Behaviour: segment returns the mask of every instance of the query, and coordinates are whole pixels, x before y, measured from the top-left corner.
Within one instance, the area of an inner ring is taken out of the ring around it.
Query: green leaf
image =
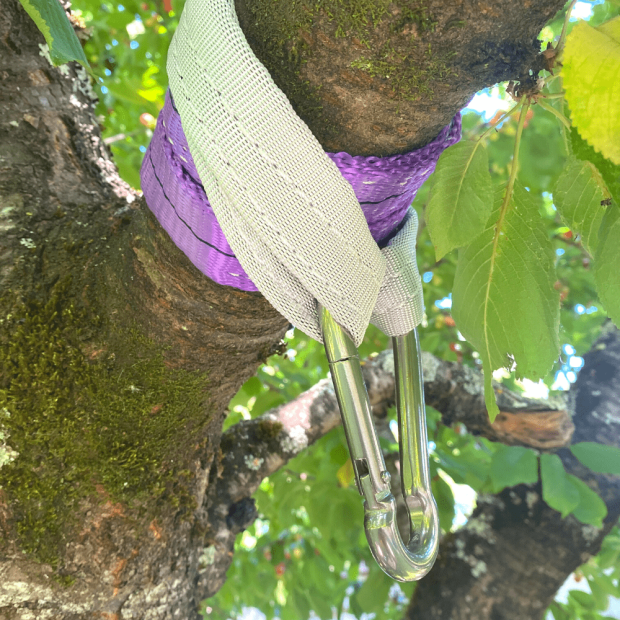
[[[583,245],[592,257],[598,244],[598,236],[601,223],[607,208],[601,204],[605,199],[610,198],[610,194],[600,173],[592,163],[573,158],[569,160],[555,187],[553,194],[554,202],[563,220],[571,230],[581,235]]]
[[[580,136],[576,129],[572,127],[570,133],[570,139],[572,152],[578,159],[591,162],[595,166],[602,176],[605,183],[616,205],[620,205],[620,166],[616,165],[609,160],[605,158],[584,140]]]
[[[564,53],[562,74],[568,103],[571,109],[571,118],[581,136],[599,152],[616,164],[620,163],[620,18],[616,18],[598,28],[593,28],[581,20],[573,29],[567,39]]]
[[[344,465],[349,459],[349,454],[346,446],[342,444],[338,444],[331,449],[329,453],[330,461],[340,466]]]
[[[278,392],[273,391],[269,391],[261,394],[257,397],[253,407],[252,408],[252,416],[257,417],[270,409],[286,402],[286,400],[284,396]]]
[[[571,451],[578,460],[584,465],[593,471],[598,473],[620,475],[620,449],[613,446],[601,444],[594,442],[582,442],[571,446]]]
[[[57,66],[72,61],[77,61],[85,67],[90,68],[83,50],[64,9],[57,0],[20,0],[24,9],[33,20],[43,35],[50,49],[50,56],[53,63]]]
[[[617,597],[619,591],[618,587],[614,582],[610,576],[599,570],[599,571],[592,575],[589,581],[592,588],[592,583],[596,583],[596,586],[598,590],[608,596],[612,596]]]
[[[440,466],[457,484],[466,484],[477,491],[481,491],[485,484],[488,478],[490,459],[485,451],[476,449],[472,451],[476,456],[471,458],[466,452],[461,452],[456,458],[438,446],[435,451],[434,455],[439,461]]]
[[[333,542],[321,539],[316,542],[316,546],[323,558],[331,565],[338,567],[343,564],[343,559],[340,554],[340,550],[336,548],[337,546]]]
[[[553,602],[547,610],[552,613],[554,620],[570,620],[572,615],[557,603]]]
[[[493,191],[486,149],[480,142],[464,141],[451,146],[441,154],[432,178],[431,197],[426,210],[426,220],[438,260],[455,248],[464,246],[483,231],[493,207]]]
[[[484,391],[485,403],[491,424],[499,414],[499,408],[498,408],[493,387],[493,379],[492,375],[493,371],[492,366],[488,363],[483,362]]]
[[[322,558],[316,556],[305,563],[303,568],[305,585],[308,586],[308,594],[312,604],[312,608],[319,617],[327,619],[331,617],[331,598],[325,596],[325,589],[329,582],[326,583],[326,575],[329,571],[327,562]]]
[[[507,487],[511,487],[521,483],[526,484],[532,484],[538,482],[538,460],[536,454],[533,450],[524,447],[516,446],[505,446],[501,445],[493,456],[491,463],[490,475],[492,483],[492,489],[493,493],[497,493]]]
[[[557,455],[547,454],[542,454],[540,458],[542,487],[543,500],[552,508],[560,512],[563,518],[573,511],[579,504],[581,499],[580,490],[569,480],[562,463],[560,459]]]
[[[297,618],[308,618],[310,614],[311,604],[305,592],[301,589],[295,588],[290,591],[287,600],[287,605],[291,604],[293,608],[297,611]]]
[[[481,235],[471,244],[460,250],[453,288],[453,316],[460,331],[478,351],[482,360],[485,379],[485,400],[492,420],[498,412],[492,385],[492,371],[501,367],[511,369],[514,361],[518,376],[525,376],[535,381],[545,376],[557,357],[559,346],[559,293],[552,288],[555,281],[554,254],[535,203],[525,188],[516,182],[514,192],[503,213],[501,198]]]
[[[620,559],[620,550],[609,549],[602,552],[598,557],[599,558],[598,562],[601,569],[607,569],[612,568],[617,566]],[[619,596],[620,592],[616,592],[615,596]]]
[[[249,378],[243,386],[244,391],[251,397],[254,396],[258,396],[263,390],[263,386],[260,380],[255,376]]]
[[[390,588],[394,582],[377,567],[371,567],[371,571],[369,576],[360,589],[354,596],[359,607],[366,613],[372,613],[381,614],[387,600]]]
[[[602,574],[599,579],[590,579],[588,581],[597,610],[604,610],[608,608],[609,596],[611,594],[615,594],[615,592],[611,593],[609,591],[609,584],[613,589],[613,584],[607,575]]]
[[[609,20],[597,27],[598,31],[608,36],[620,44],[620,18],[616,18]]]
[[[436,476],[432,480],[431,484],[432,488],[432,492],[437,504],[441,529],[446,532],[450,532],[455,515],[455,501],[452,489],[448,483],[440,476]]]
[[[603,218],[599,234],[599,244],[595,255],[594,272],[598,295],[609,316],[617,326],[620,326],[620,279],[619,275],[620,261],[620,207],[612,204],[607,210]]]
[[[592,490],[587,484],[572,474],[567,474],[568,480],[577,490],[579,494],[579,503],[572,513],[577,519],[583,523],[590,524],[600,528],[604,527],[602,521],[607,514],[607,508],[604,502],[597,493]]]
[[[599,527],[603,526],[602,519],[607,515],[607,507],[601,498],[581,480],[572,474],[567,474],[560,459],[557,455],[543,454],[540,458],[543,499],[550,507],[560,512],[563,518],[571,513],[581,522]]]
[[[573,598],[580,606],[586,609],[590,610],[594,610],[595,606],[595,602],[593,598],[589,593],[577,590],[571,590],[569,593],[569,597]]]

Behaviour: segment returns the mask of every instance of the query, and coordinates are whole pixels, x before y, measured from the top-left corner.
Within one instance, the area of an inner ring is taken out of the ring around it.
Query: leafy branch
[[[552,284],[557,281],[552,246],[540,233],[542,224],[533,195],[518,183],[520,145],[529,110],[534,103],[559,121],[569,155],[569,160],[554,192],[554,201],[563,220],[575,233],[594,260],[594,271],[600,298],[612,318],[620,325],[620,282],[615,274],[620,264],[620,211],[616,208],[620,197],[620,142],[620,106],[616,86],[620,81],[620,17],[595,29],[581,22],[567,35],[573,3],[568,7],[558,45],[545,51],[550,72],[564,50],[567,60],[561,76],[551,75],[523,88],[510,82],[507,91],[519,101],[473,141],[463,142],[446,150],[439,159],[433,179],[426,217],[437,260],[458,247],[459,255],[453,290],[452,313],[458,329],[479,352],[485,373],[486,404],[492,420],[498,412],[492,386],[492,371],[502,367],[534,380],[545,376],[556,358],[559,345],[559,300]],[[520,110],[509,177],[501,197],[494,201],[491,177],[483,141],[517,110]],[[572,153],[572,144],[578,139],[573,126],[595,149],[583,160],[578,162]],[[561,110],[570,105],[573,123],[548,101],[561,101]],[[559,92],[540,92],[556,79],[564,80]],[[521,298],[510,287],[510,281],[518,282]],[[606,110],[593,118],[592,109]]]

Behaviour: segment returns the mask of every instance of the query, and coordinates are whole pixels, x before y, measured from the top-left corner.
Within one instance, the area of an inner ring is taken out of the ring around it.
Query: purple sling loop
[[[231,249],[218,223],[200,180],[190,152],[178,112],[168,90],[164,107],[159,115],[151,142],[146,152],[141,171],[142,189],[148,206],[174,242],[200,271],[217,283],[247,291],[258,291],[243,269]],[[434,170],[439,156],[449,146],[459,141],[461,133],[461,119],[458,113],[451,123],[441,131],[437,138],[423,148],[404,154],[381,158],[377,157],[352,156],[346,153],[327,153],[352,187],[359,202],[374,239],[382,248],[397,231],[417,191]]]

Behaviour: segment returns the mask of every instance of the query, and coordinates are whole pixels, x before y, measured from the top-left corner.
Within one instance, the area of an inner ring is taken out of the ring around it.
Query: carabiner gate
[[[373,556],[384,572],[394,579],[401,582],[419,580],[428,573],[436,559],[439,535],[439,519],[430,483],[422,374],[418,336],[415,329],[405,335],[393,338],[402,491],[410,519],[410,538],[405,546],[399,532],[396,519],[396,501],[391,492],[390,481],[374,426],[369,400],[362,375],[358,351],[353,342],[325,308],[319,305],[319,313],[326,351],[358,488],[364,499],[366,536]]]

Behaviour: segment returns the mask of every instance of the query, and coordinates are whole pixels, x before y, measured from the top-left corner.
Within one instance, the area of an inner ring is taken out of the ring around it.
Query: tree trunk
[[[41,48],[44,39],[16,0],[5,0],[0,17],[0,429],[0,463],[11,459],[0,470],[0,618],[193,618],[201,599],[221,587],[236,532],[253,514],[227,519],[245,512],[237,494],[231,509],[217,495],[226,457],[242,456],[249,446],[219,442],[227,404],[240,385],[274,351],[289,324],[259,295],[216,285],[200,274],[169,240],[138,195],[120,180],[96,125],[87,75],[78,67],[52,68]],[[252,46],[327,150],[384,156],[427,144],[477,90],[501,80],[525,75],[538,64],[535,35],[564,2],[557,0],[529,0],[527,9],[506,0],[433,1],[423,7],[412,1],[374,2],[374,16],[363,12],[358,4],[327,1],[314,13],[296,14],[289,3],[237,0],[238,14]]]
[[[146,208],[142,199],[121,181],[100,136],[92,108],[93,98],[86,73],[77,67],[54,69],[40,52],[41,35],[16,0],[7,1],[0,16],[0,193],[2,209],[0,332],[0,409],[9,447],[20,454],[15,462],[0,469],[0,616],[48,618],[117,617],[122,607],[136,617],[192,617],[200,600],[195,597],[198,560],[210,532],[203,516],[209,477],[220,456],[219,437],[228,402],[239,387],[276,348],[289,324],[259,295],[218,286],[199,273],[173,245]]]

